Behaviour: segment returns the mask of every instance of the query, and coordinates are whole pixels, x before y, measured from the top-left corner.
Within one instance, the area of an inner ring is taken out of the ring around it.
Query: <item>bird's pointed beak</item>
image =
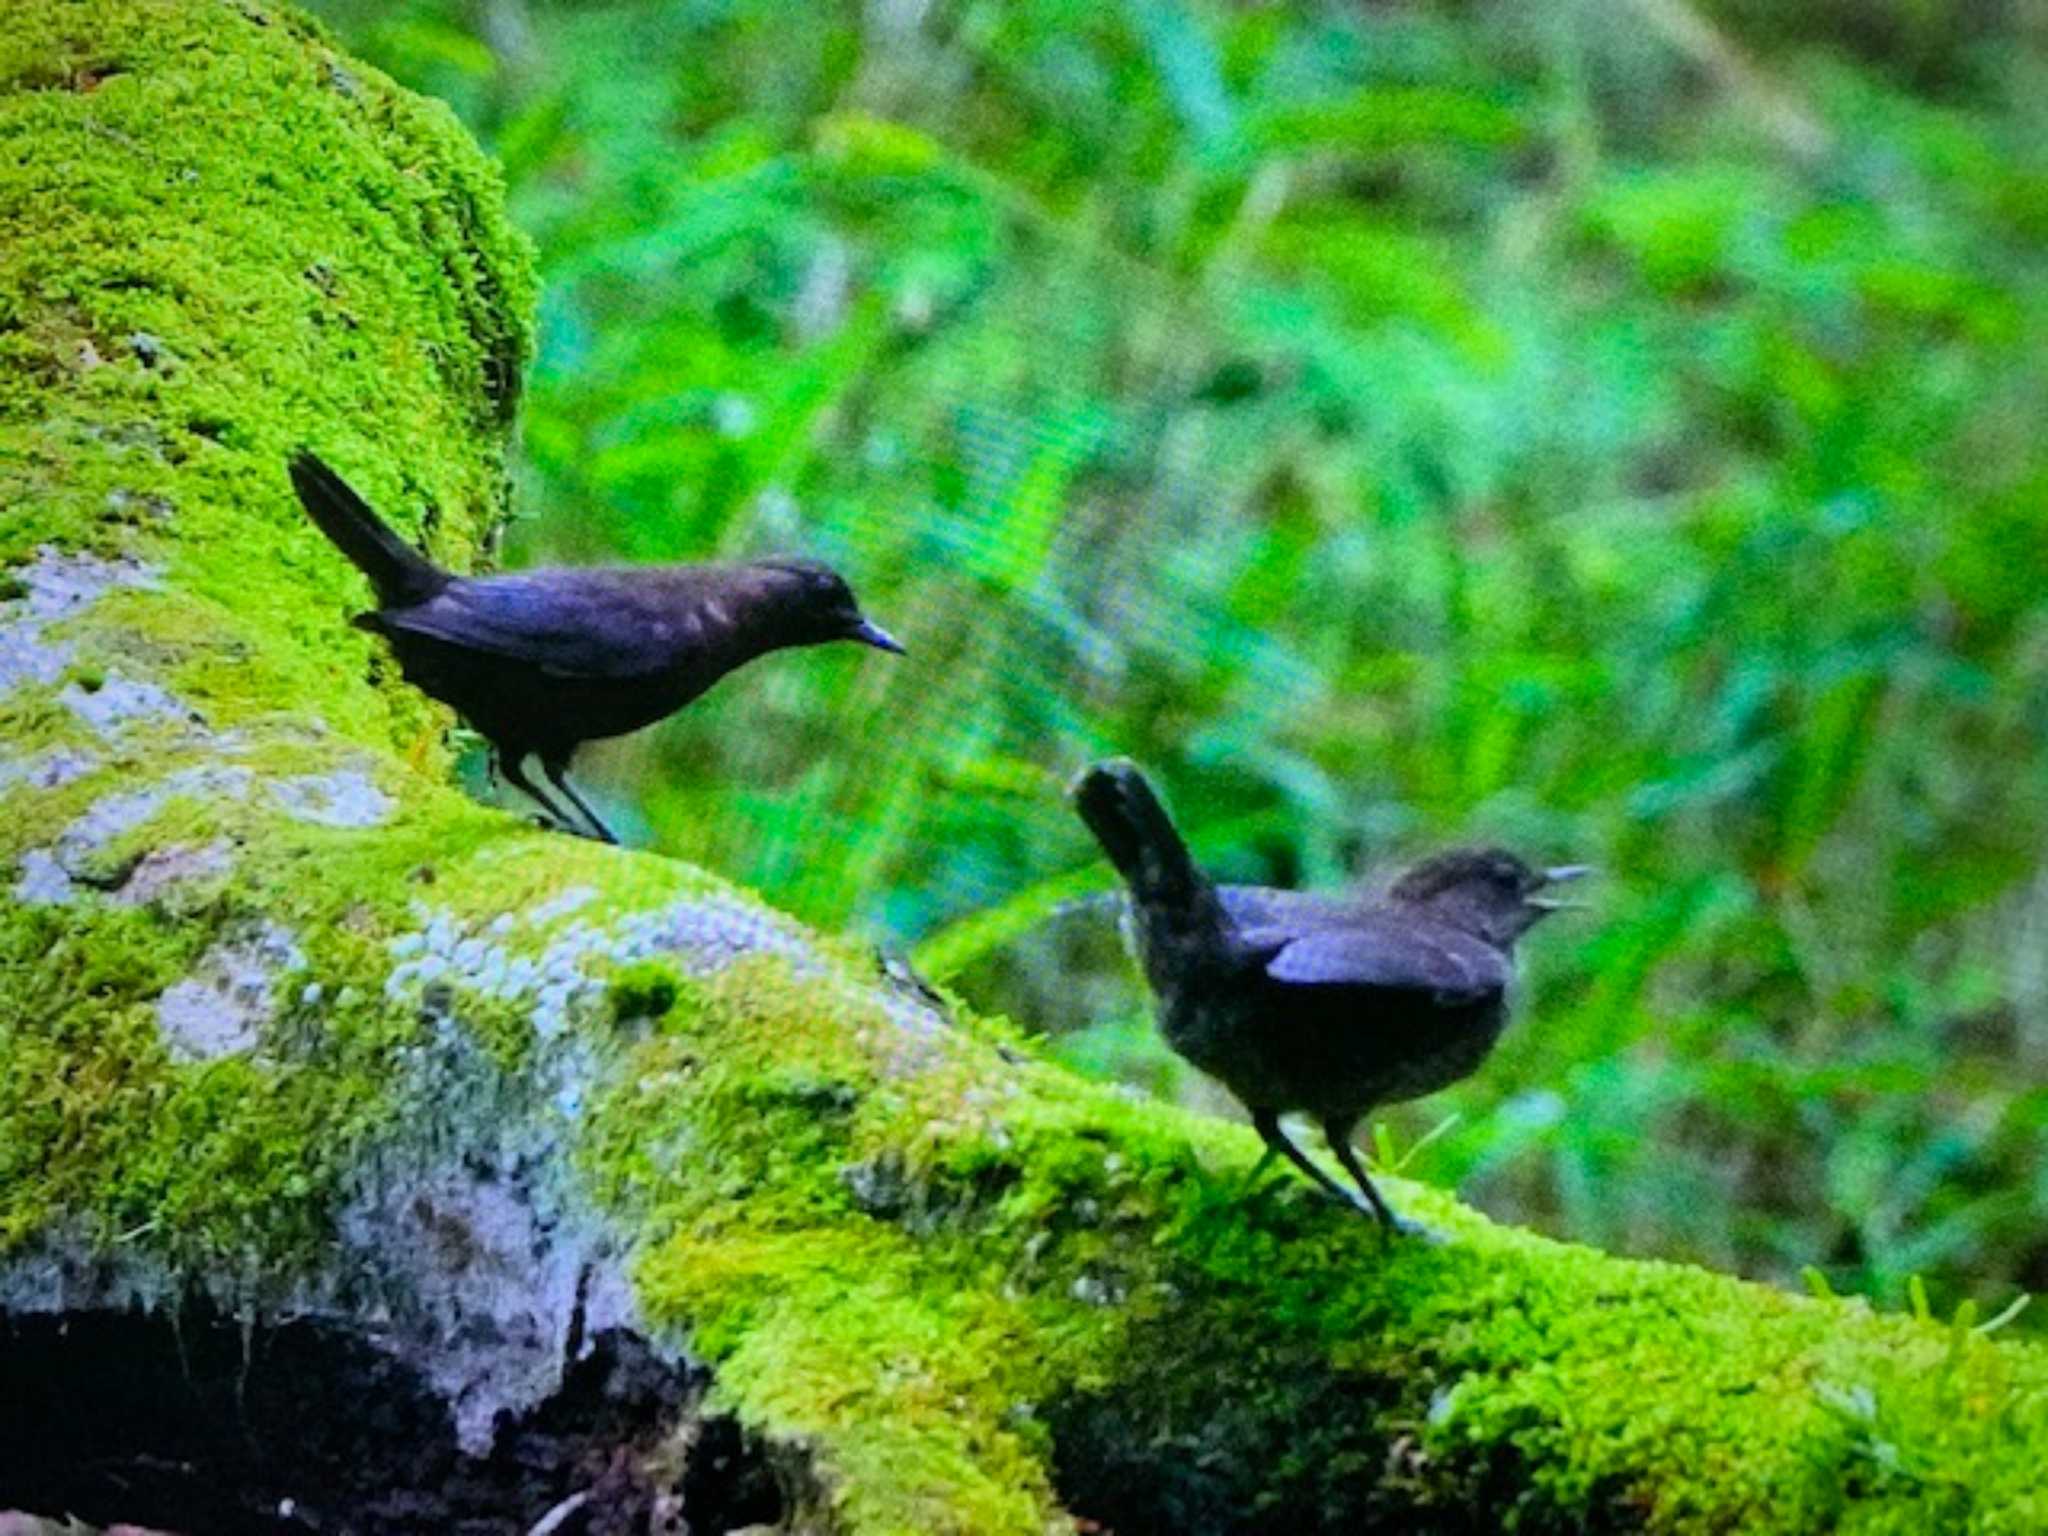
[[[870,646],[890,653],[903,654],[906,648],[883,628],[869,620],[862,619],[850,632],[848,637]]]
[[[1576,881],[1594,872],[1593,866],[1582,864],[1547,867],[1541,873],[1545,887]],[[1525,898],[1526,905],[1542,912],[1582,909],[1588,906],[1586,902],[1569,898],[1533,894]]]

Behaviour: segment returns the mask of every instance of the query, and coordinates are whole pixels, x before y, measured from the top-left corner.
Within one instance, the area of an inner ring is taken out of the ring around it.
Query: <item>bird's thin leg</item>
[[[566,764],[542,758],[542,769],[550,781],[577,809],[604,842],[616,845],[619,840],[602,820],[580,796],[566,775]]]
[[[1256,1188],[1260,1179],[1277,1154],[1274,1146],[1269,1143],[1264,1146],[1260,1157],[1240,1182],[1238,1188],[1240,1193],[1247,1193]]]
[[[577,832],[574,818],[566,814],[555,802],[527,777],[523,767],[523,754],[506,750],[498,755],[498,768],[505,781],[540,805],[551,819],[572,832]]]
[[[1331,1120],[1324,1123],[1325,1134],[1335,1156],[1358,1186],[1384,1230],[1395,1233],[1414,1234],[1424,1230],[1415,1224],[1397,1215],[1372,1183],[1358,1158],[1351,1139],[1357,1123],[1355,1119],[1347,1121]]]
[[[1369,1208],[1360,1205],[1357,1197],[1339,1185],[1287,1138],[1280,1128],[1278,1114],[1271,1110],[1252,1110],[1252,1121],[1270,1153],[1278,1153],[1289,1161],[1327,1194],[1346,1205],[1370,1214]]]

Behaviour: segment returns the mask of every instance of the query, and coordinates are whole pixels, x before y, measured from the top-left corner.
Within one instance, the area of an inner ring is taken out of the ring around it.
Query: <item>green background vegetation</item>
[[[1206,859],[1231,877],[1333,888],[1443,841],[1483,836],[1604,867],[1594,910],[1538,934],[1521,1024],[1477,1081],[1386,1118],[1409,1171],[1509,1218],[1602,1245],[1791,1281],[1805,1267],[1890,1304],[1923,1275],[1936,1307],[2048,1287],[2048,151],[2048,63],[2023,6],[1941,0],[1340,4],[879,0],[861,7],[743,0],[316,0],[353,50],[452,103],[502,163],[546,281],[509,560],[677,559],[797,547],[834,559],[913,653],[901,663],[845,647],[761,665],[663,728],[585,755],[583,775],[636,840],[715,867],[815,922],[885,937],[977,1003],[1058,1035],[1071,1060],[1186,1098],[1209,1093],[1161,1055],[1094,892],[1106,877],[1059,790],[1088,757],[1123,750],[1155,769]]]

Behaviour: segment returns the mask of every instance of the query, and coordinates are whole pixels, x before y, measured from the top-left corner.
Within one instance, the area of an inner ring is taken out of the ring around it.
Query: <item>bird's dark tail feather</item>
[[[402,540],[335,471],[303,447],[290,460],[290,476],[302,504],[323,533],[370,580],[382,608],[403,607],[423,602],[440,592],[452,578]]]
[[[1085,768],[1069,790],[1074,806],[1130,889],[1136,906],[1142,911],[1187,913],[1204,904],[1212,890],[1143,773],[1126,759],[1113,759]]]

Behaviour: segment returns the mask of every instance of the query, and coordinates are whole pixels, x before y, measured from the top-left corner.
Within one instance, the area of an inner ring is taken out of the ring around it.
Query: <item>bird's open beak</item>
[[[850,631],[848,637],[878,649],[897,654],[903,654],[906,648],[884,629],[871,621],[864,619]]]
[[[1576,881],[1593,872],[1593,865],[1576,864],[1551,867],[1541,871],[1544,887]],[[1532,894],[1525,898],[1525,904],[1542,912],[1581,909],[1587,906],[1585,902],[1568,898]]]

